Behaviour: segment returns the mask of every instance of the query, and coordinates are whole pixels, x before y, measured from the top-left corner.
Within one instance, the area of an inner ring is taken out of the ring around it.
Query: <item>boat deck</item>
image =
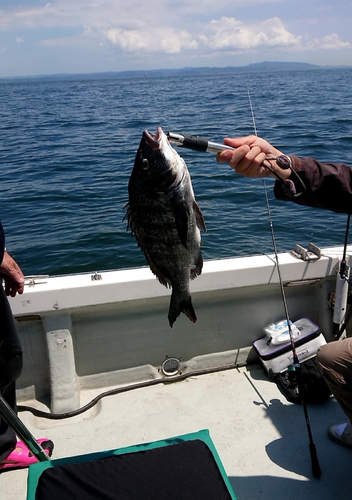
[[[327,427],[331,423],[344,421],[344,413],[333,398],[321,405],[308,405],[309,417],[322,473],[321,477],[317,479],[312,475],[308,435],[302,406],[288,402],[273,382],[269,380],[260,364],[208,374],[193,376],[181,382],[154,385],[103,398],[96,406],[81,415],[59,421],[34,417],[30,412],[21,412],[19,416],[35,437],[50,437],[55,443],[53,458],[60,458],[123,447],[163,439],[204,429],[208,429],[230,480],[238,500],[273,499],[297,500],[297,498],[324,499],[338,498],[342,500],[351,498],[352,485],[351,468],[352,452],[333,442],[327,435]],[[27,492],[27,469],[0,473],[0,492],[2,500],[25,500]],[[84,394],[84,404],[96,396],[98,392],[88,391]]]

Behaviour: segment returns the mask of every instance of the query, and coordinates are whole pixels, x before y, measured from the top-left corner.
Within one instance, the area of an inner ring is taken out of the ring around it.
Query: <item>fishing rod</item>
[[[347,264],[346,258],[350,221],[350,214],[348,214],[345,237],[343,256],[340,265],[339,271],[336,277],[336,283],[334,307],[333,320],[333,333],[336,340],[340,339],[351,317],[352,311],[352,307],[346,317],[346,313],[348,298],[350,272],[350,268]]]
[[[39,461],[46,461],[50,460],[50,456],[46,452],[40,444],[34,437],[31,433],[18,417],[11,407],[8,404],[4,398],[0,394],[0,416],[6,423],[22,440],[37,459]]]
[[[271,232],[273,243],[281,291],[285,312],[293,358],[293,364],[290,375],[295,374],[299,393],[301,397],[309,439],[309,446],[312,465],[313,477],[321,477],[321,471],[313,438],[306,403],[302,396],[300,366],[293,337],[286,298],[283,285],[279,263],[275,236],[265,180],[263,177],[263,182]],[[219,153],[225,150],[235,150],[235,148],[222,144],[210,141],[207,139],[197,136],[191,136],[178,133],[168,132],[166,135],[170,143],[178,146],[201,152],[208,152]],[[292,181],[285,181],[273,170],[269,164],[264,162],[263,165],[274,174],[277,179],[282,182],[283,190],[292,198],[299,196],[305,191],[305,185],[301,179],[292,167],[289,157],[285,155],[281,155],[277,158],[267,157],[266,160],[274,160],[284,169],[289,168],[294,176],[298,179],[298,183],[301,187],[301,192],[296,192],[296,187]],[[258,136],[252,104],[249,91],[248,94],[252,117],[255,135]]]
[[[296,349],[290,321],[287,302],[283,284],[279,262],[275,236],[267,189],[264,177],[263,182],[270,228],[273,244],[278,275],[281,292],[288,329],[291,348],[293,356],[293,363],[291,370],[295,375],[298,388],[298,392],[301,399],[302,405],[304,412],[309,441],[309,448],[310,452],[313,476],[317,478],[321,476],[321,470],[313,438],[308,414],[307,405],[302,395],[301,373],[301,369]],[[249,90],[248,91],[248,95],[252,117],[255,134],[257,137],[258,135],[251,98]]]

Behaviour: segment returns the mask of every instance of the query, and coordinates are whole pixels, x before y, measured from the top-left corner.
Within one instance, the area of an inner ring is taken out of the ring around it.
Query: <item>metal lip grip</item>
[[[219,143],[209,141],[208,139],[197,136],[192,136],[170,132],[166,134],[170,143],[178,146],[197,151],[202,152],[206,152],[219,153],[225,150],[234,150],[235,148]]]

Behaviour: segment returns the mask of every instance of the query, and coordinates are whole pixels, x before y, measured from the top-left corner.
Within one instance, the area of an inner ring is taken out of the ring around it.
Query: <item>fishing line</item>
[[[278,256],[276,241],[273,224],[265,178],[263,178],[263,183],[270,229],[272,238],[276,264],[281,292],[288,329],[291,347],[293,355],[293,369],[297,378],[298,392],[300,396],[304,412],[309,441],[309,445],[312,467],[313,477],[321,477],[321,471],[318,459],[315,445],[313,440],[306,402],[302,397],[300,365],[295,345],[289,317],[288,307],[282,279]],[[258,138],[258,136],[254,113],[250,93],[248,88],[248,96],[255,134]]]

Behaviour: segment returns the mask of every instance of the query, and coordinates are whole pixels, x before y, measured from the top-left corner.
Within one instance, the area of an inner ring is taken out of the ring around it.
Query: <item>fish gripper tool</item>
[[[219,143],[209,141],[208,139],[197,136],[191,136],[183,134],[168,132],[166,135],[170,143],[178,146],[197,151],[202,152],[206,152],[219,153],[225,150],[234,150],[235,148]]]

